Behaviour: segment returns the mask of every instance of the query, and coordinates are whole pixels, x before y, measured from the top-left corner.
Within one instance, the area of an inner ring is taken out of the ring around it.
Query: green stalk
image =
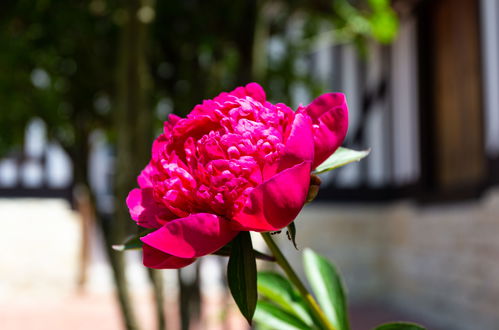
[[[312,295],[308,291],[287,260],[269,233],[261,233],[262,237],[274,256],[276,261],[286,274],[289,279],[296,287],[304,298],[306,302],[317,319],[321,324],[324,329],[331,330],[336,330],[335,328],[329,321],[325,315]]]

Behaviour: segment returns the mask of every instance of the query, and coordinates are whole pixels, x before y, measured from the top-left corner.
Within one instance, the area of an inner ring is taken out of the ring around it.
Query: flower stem
[[[317,319],[321,324],[324,329],[331,330],[336,330],[335,328],[329,321],[323,312],[314,298],[306,288],[291,266],[288,261],[279,248],[269,233],[261,233],[262,237],[274,256],[276,261],[286,274],[289,279],[296,287],[304,298],[306,302]]]

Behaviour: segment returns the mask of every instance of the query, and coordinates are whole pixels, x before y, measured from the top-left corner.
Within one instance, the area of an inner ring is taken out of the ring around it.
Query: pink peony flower
[[[266,100],[266,95],[261,86],[254,82],[228,93],[224,93],[195,107],[184,120],[172,114],[164,125],[164,132],[154,142],[152,149],[152,159],[137,179],[140,188],[130,191],[127,201],[131,216],[141,227],[157,229],[142,238],[144,266],[155,268],[180,268],[192,263],[196,258],[215,252],[228,243],[241,231],[276,231],[290,224],[305,204],[310,182],[310,172],[333,153],[341,144],[346,134],[348,123],[347,105],[343,93],[323,94],[306,107],[301,107],[295,112],[284,104],[272,104]]]

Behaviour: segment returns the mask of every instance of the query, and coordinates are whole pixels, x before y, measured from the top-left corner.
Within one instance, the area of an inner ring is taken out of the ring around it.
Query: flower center
[[[181,217],[190,213],[209,212],[230,218],[242,208],[250,192],[258,185],[273,175],[277,169],[278,161],[283,152],[287,131],[294,117],[293,111],[283,104],[274,105],[268,102],[263,104],[248,97],[240,99],[227,94],[223,100],[207,101],[196,107],[188,117],[180,120],[172,127],[165,129],[166,142],[156,167],[161,174],[156,180],[155,196],[176,214]]]

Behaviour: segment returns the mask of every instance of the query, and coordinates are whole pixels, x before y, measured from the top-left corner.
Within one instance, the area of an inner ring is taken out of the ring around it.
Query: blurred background
[[[499,329],[499,130],[499,3],[495,0],[234,0],[205,1],[103,0],[76,1],[36,0],[1,1],[0,6],[0,223],[0,329],[247,329],[225,287],[225,260],[210,256],[182,270],[147,271],[141,264],[140,251],[120,253],[109,248],[137,231],[124,203],[127,194],[136,184],[136,176],[149,160],[151,144],[169,113],[184,115],[204,99],[255,80],[265,88],[271,101],[293,105],[306,104],[322,92],[339,91],[346,93],[350,111],[350,126],[345,146],[356,149],[372,148],[369,158],[326,175],[317,201],[306,207],[296,222],[298,247],[311,247],[335,262],[343,275],[348,291],[353,329],[368,329],[379,322],[401,319],[415,321],[437,330]],[[283,236],[280,243],[296,266],[301,264],[299,252]]]

